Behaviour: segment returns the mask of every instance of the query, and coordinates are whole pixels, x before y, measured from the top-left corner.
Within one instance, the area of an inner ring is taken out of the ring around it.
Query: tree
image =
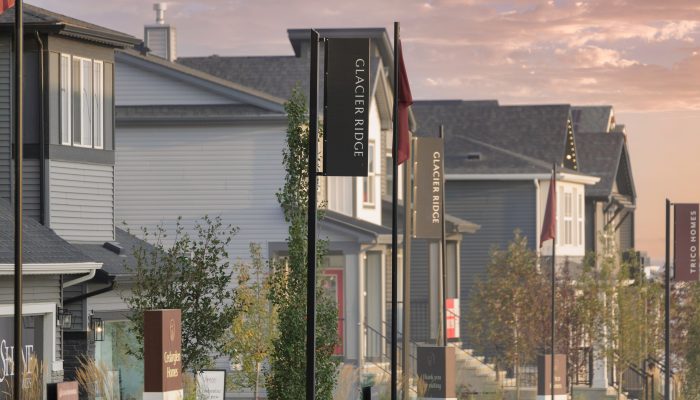
[[[283,153],[283,163],[286,171],[284,187],[276,194],[286,221],[289,225],[287,242],[288,254],[284,262],[274,263],[270,298],[278,313],[278,331],[282,333],[273,341],[274,345],[266,375],[266,385],[269,399],[276,400],[305,398],[305,379],[306,359],[305,354],[306,330],[307,246],[307,212],[309,180],[308,171],[308,147],[309,133],[306,100],[296,89],[285,106],[288,118],[287,145]],[[337,340],[337,307],[320,286],[317,292],[316,361],[316,374],[315,391],[317,399],[331,399],[337,378],[337,360],[332,356]],[[327,245],[324,241],[318,241],[317,246],[317,264],[320,265]]]
[[[232,273],[229,264],[229,255],[226,249],[236,231],[232,226],[223,224],[220,217],[212,219],[206,216],[195,224],[196,237],[192,237],[185,232],[180,219],[178,219],[172,245],[168,246],[164,243],[167,237],[164,227],[159,226],[154,233],[142,228],[143,238],[152,244],[137,247],[134,251],[135,265],[126,267],[134,276],[134,283],[130,294],[124,293],[124,299],[130,310],[131,330],[138,340],[138,348],[131,351],[136,357],[143,357],[143,311],[157,309],[180,309],[182,313],[182,369],[197,371],[213,364],[211,358],[222,345],[222,341],[239,309],[236,299],[231,289]]]
[[[470,305],[470,315],[471,327],[470,338],[478,350],[492,353],[498,365],[514,369],[517,378],[520,367],[533,363],[537,355],[546,345],[546,335],[542,334],[547,331],[549,313],[542,311],[550,309],[548,302],[549,296],[544,295],[550,290],[545,276],[538,272],[536,254],[527,247],[527,239],[516,230],[514,238],[505,251],[493,250],[487,270],[487,280],[478,283]],[[516,379],[516,398],[520,398],[520,380]]]
[[[262,259],[260,244],[250,244],[251,263],[239,262],[235,267],[235,273],[238,279],[238,285],[235,291],[236,297],[241,305],[240,313],[234,318],[225,350],[226,354],[241,365],[242,375],[235,377],[235,383],[242,387],[253,389],[254,399],[258,399],[259,388],[261,381],[261,371],[263,363],[271,353],[273,341],[276,337],[277,312],[268,299],[270,291],[270,278],[269,274],[271,266]]]

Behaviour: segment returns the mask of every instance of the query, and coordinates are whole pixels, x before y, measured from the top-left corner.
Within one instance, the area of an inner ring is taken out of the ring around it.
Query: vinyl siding
[[[114,234],[114,167],[110,165],[86,164],[51,160],[49,169],[50,227],[63,238],[71,242],[89,242],[98,243],[113,240]]]
[[[24,159],[23,166],[23,203],[25,216],[40,220],[41,216],[41,177],[40,160],[36,159]]]
[[[527,236],[530,249],[535,249],[535,205],[536,199],[534,182],[530,181],[448,181],[446,192],[446,212],[457,217],[479,224],[482,228],[462,242],[460,254],[461,260],[460,283],[461,315],[467,315],[469,301],[477,281],[485,279],[487,266],[490,258],[490,251],[495,247],[504,249],[513,238],[515,229],[519,229],[522,235]],[[461,321],[461,332],[468,332],[466,324],[467,320],[464,317]]]
[[[627,216],[620,226],[618,231],[620,244],[620,250],[623,252],[633,248],[634,246],[634,234],[633,230],[634,224],[634,214],[632,214]]]
[[[135,105],[193,105],[216,104],[231,104],[235,102],[230,99],[194,86],[184,82],[161,76],[153,72],[143,70],[121,61],[115,68],[116,80],[116,106]]]
[[[275,194],[284,185],[284,172],[282,164],[282,150],[285,138],[283,126],[251,126],[229,127],[118,128],[116,159],[116,212],[118,225],[125,221],[132,230],[144,227],[152,230],[161,223],[170,233],[174,232],[177,218],[181,216],[184,228],[189,232],[194,232],[194,223],[205,215],[222,217],[224,223],[236,226],[240,229],[228,250],[232,259],[248,258],[250,242],[260,243],[266,256],[269,242],[283,242],[287,235],[287,227]]]
[[[12,172],[11,149],[11,111],[10,107],[11,99],[11,66],[11,61],[10,52],[11,46],[9,37],[5,36],[0,39],[0,198],[10,199],[11,195],[11,176]]]
[[[411,308],[410,329],[411,340],[417,342],[428,342],[430,338],[430,279],[429,266],[430,262],[429,253],[429,240],[424,240],[412,239],[411,244],[411,288],[410,292],[411,302]]]
[[[60,280],[58,275],[28,275],[23,278],[23,304],[40,303],[53,303],[60,304],[61,300]],[[2,276],[0,279],[0,304],[13,304],[14,300],[14,282],[12,276]],[[62,343],[60,329],[56,329],[56,359],[62,359]]]

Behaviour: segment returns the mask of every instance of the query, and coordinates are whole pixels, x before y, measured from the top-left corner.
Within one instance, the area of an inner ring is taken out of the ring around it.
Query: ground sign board
[[[196,374],[197,386],[197,400],[224,400],[225,396],[226,370],[202,370]]]
[[[325,62],[326,68],[324,98],[324,113],[323,156],[324,174],[328,176],[367,176],[368,171],[369,143],[368,138],[370,95],[370,40],[366,38],[328,38],[326,44]]]
[[[691,282],[700,280],[700,273],[698,267],[698,218],[699,204],[674,204],[674,257],[675,273],[674,277],[675,281],[684,282]]]
[[[550,399],[555,400],[568,400],[567,387],[567,372],[566,355],[562,354],[554,354],[554,396],[552,396],[552,387],[551,382],[552,378],[551,365],[551,354],[538,356],[537,363],[538,370],[537,391],[537,399],[540,400]]]
[[[165,309],[163,310],[153,310],[144,312],[144,400],[153,399],[167,399],[181,397],[183,386],[181,371],[182,367],[181,344],[181,311],[177,309]]]

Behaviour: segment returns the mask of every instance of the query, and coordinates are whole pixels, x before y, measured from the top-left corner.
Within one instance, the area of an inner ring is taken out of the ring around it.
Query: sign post
[[[566,355],[562,354],[555,354],[553,360],[551,354],[538,356],[538,372],[537,395],[537,400],[568,400],[567,370]],[[555,368],[552,370],[552,365]]]
[[[419,379],[418,388],[419,400],[456,399],[456,376],[455,372],[456,360],[455,351],[454,347],[448,346],[421,346],[417,348],[417,374]]]
[[[177,309],[163,309],[161,310],[153,310],[144,312],[144,400],[181,400],[183,396],[181,342],[181,311]]]

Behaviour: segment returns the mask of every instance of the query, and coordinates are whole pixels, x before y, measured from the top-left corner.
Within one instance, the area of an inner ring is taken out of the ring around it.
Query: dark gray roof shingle
[[[242,117],[243,116],[253,116],[280,115],[278,113],[251,105],[241,104],[236,104],[232,105],[170,105],[148,106],[120,106],[116,107],[116,116],[117,120],[137,119],[157,119],[161,118],[171,120],[198,118],[219,119]]]
[[[23,225],[23,259],[25,263],[30,264],[82,263],[95,261],[86,255],[77,248],[60,237],[50,229],[42,225],[37,221],[30,218],[24,218]],[[14,214],[13,207],[5,199],[0,199],[0,264],[14,264]]]
[[[593,197],[604,197],[606,198],[612,194],[613,184],[615,183],[625,143],[624,133],[616,132],[576,132],[577,153],[583,167],[581,172],[601,178],[599,182],[594,185],[586,187],[586,195]]]
[[[103,270],[113,276],[127,276],[130,274],[125,265],[135,266],[136,260],[133,255],[134,250],[141,248],[151,251],[155,248],[152,245],[121,229],[115,228],[115,242],[122,248],[118,254],[111,250],[105,248],[103,244],[76,244],[75,246],[90,257],[103,263],[102,271]]]
[[[447,165],[448,172],[457,173],[461,169],[453,162],[448,159],[464,155],[473,145],[468,145],[458,137],[467,137],[550,165],[554,162],[560,165],[564,157],[568,122],[570,114],[570,105],[543,105],[501,106],[490,102],[435,101],[417,101],[412,107],[419,125],[417,131],[420,136],[437,136],[440,124],[444,124],[448,160]],[[521,161],[516,161],[511,157],[509,161],[503,159],[505,171],[525,166]],[[490,167],[501,168],[497,161]],[[471,167],[465,167],[465,172],[471,172]],[[484,163],[485,168],[489,167],[488,163]],[[495,157],[494,153],[486,155]]]
[[[612,106],[572,106],[572,120],[574,128],[576,132],[607,132],[609,128],[610,120],[612,112]]]

